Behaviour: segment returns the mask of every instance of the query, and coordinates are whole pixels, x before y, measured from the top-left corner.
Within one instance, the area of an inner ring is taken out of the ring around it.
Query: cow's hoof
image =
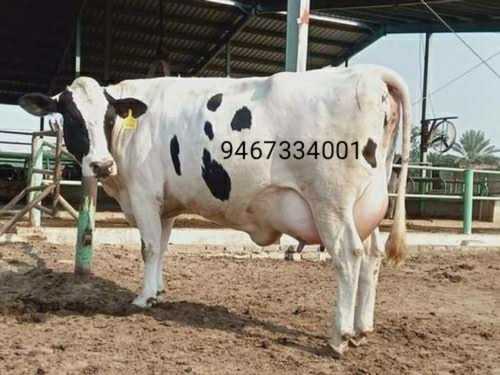
[[[332,357],[337,359],[341,359],[348,348],[348,341],[344,341],[346,342],[343,342],[339,345],[334,345],[330,343],[328,343],[329,349],[330,347],[330,352]]]
[[[349,339],[349,345],[353,347],[358,347],[367,343],[368,340],[367,340],[366,336],[361,336],[357,337]]]
[[[166,292],[165,290],[161,290],[157,292],[156,297],[157,303],[162,303],[166,301]]]
[[[155,305],[157,301],[156,297],[149,297],[140,295],[136,297],[132,303],[134,305],[141,308],[146,308],[144,309],[150,308]]]

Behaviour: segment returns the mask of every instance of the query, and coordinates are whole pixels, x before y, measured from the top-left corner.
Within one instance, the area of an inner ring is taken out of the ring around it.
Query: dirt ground
[[[351,349],[341,361],[331,358],[325,342],[336,286],[334,271],[328,262],[260,260],[178,255],[168,257],[166,277],[168,294],[167,301],[147,311],[136,310],[129,304],[140,284],[142,265],[139,249],[114,246],[99,247],[94,262],[95,276],[88,280],[77,280],[72,274],[72,248],[41,243],[0,245],[0,374],[309,374],[500,374],[500,250],[431,253],[425,250],[413,256],[399,269],[384,267],[381,272],[377,305],[376,328],[367,345]]]

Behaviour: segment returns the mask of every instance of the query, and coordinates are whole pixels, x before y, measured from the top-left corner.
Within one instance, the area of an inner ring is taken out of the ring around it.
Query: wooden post
[[[83,176],[82,179],[82,197],[77,226],[77,238],[75,260],[75,274],[80,275],[87,275],[91,274],[91,268],[93,252],[93,240],[95,228],[95,216],[97,197],[97,179],[94,177]]]

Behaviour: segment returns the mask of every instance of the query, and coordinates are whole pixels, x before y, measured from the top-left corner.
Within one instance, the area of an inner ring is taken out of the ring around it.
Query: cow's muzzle
[[[114,161],[112,160],[104,160],[106,161],[101,161],[91,162],[90,165],[91,168],[97,178],[104,178],[108,177],[113,173]]]

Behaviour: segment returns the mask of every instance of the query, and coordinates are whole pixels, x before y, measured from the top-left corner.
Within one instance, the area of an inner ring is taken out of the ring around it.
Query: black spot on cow
[[[172,160],[176,174],[180,176],[181,174],[181,168],[180,161],[179,157],[180,149],[179,143],[176,135],[171,139],[170,146],[170,152]]]
[[[243,106],[243,107],[236,111],[231,122],[231,126],[232,130],[238,131],[242,131],[244,129],[249,129],[251,128],[252,116],[250,110],[245,106]]]
[[[203,150],[202,165],[202,177],[207,185],[207,186],[214,197],[222,201],[228,200],[230,195],[231,187],[231,181],[230,177],[223,167],[217,161],[212,159],[210,152],[206,149]]]
[[[220,93],[213,96],[208,100],[207,105],[207,109],[213,112],[214,112],[218,109],[222,102],[223,93]]]
[[[204,127],[204,131],[207,136],[210,140],[213,140],[214,136],[212,125],[209,121],[206,121]]]
[[[62,114],[64,119],[63,134],[66,147],[70,153],[74,155],[80,161],[89,151],[89,137],[85,122],[81,113],[74,102],[72,93],[68,90],[66,90],[61,93],[57,106],[58,112]]]
[[[362,153],[365,160],[369,163],[372,168],[376,168],[377,164],[376,157],[376,151],[377,145],[370,137],[363,149]]]

